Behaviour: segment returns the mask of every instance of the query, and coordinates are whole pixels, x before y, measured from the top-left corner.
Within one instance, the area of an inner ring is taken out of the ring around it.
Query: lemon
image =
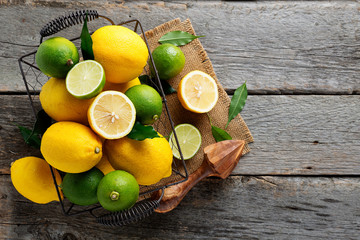
[[[61,187],[64,195],[69,201],[75,204],[85,206],[94,204],[98,203],[97,192],[97,188],[100,182],[104,175],[100,170],[95,167],[85,172],[77,173],[66,173],[63,180]]]
[[[36,157],[24,157],[13,162],[11,166],[11,179],[14,186],[19,193],[25,197],[33,202],[41,204],[45,204],[54,201],[59,201],[58,195],[56,189],[50,169],[50,167],[46,161],[40,158]],[[55,177],[58,184],[61,184],[62,180],[58,172],[55,168],[54,171]]]
[[[119,170],[111,172],[103,177],[98,186],[97,191],[97,197],[102,207],[107,210],[112,211],[119,211],[123,210],[128,209],[133,206],[136,202],[139,196],[139,186],[135,178],[129,173],[125,171]]]
[[[130,88],[124,93],[133,103],[135,107],[136,111],[136,119],[145,125],[149,125],[154,123],[160,116],[162,112],[162,106],[163,108],[162,99],[160,95],[153,87],[147,85],[141,84],[143,85],[137,85]]]
[[[147,63],[148,55],[148,50],[146,45],[142,38],[135,32],[125,27],[116,25],[108,25],[110,26],[105,26],[98,29],[92,34],[94,60],[100,63],[104,67],[107,81],[114,83],[124,83],[134,79],[142,73],[143,69]]]
[[[153,58],[159,77],[163,80],[167,80],[173,77],[174,77],[181,72],[184,67],[185,63],[185,56],[179,47],[176,46],[172,44],[166,43],[161,45],[154,49],[152,53]],[[152,71],[153,73],[153,69],[151,69]]]
[[[109,161],[114,168],[118,170],[124,170],[132,174],[140,185],[148,185],[155,184],[163,178],[170,176],[172,172],[172,163],[173,157],[171,148],[169,143],[162,135],[160,138],[146,139],[142,141],[138,141],[126,137],[115,140],[106,140],[104,143],[104,152],[107,154]]]
[[[46,161],[55,168],[64,172],[75,173],[83,172],[89,170],[99,162],[102,156],[102,143],[100,138],[88,127],[78,123],[65,121],[55,123],[46,130],[42,137],[40,150]]]
[[[118,91],[124,93],[130,88],[133,86],[140,85],[141,83],[138,77],[128,82],[124,83],[116,84],[118,83],[113,83],[106,81],[105,85],[103,89],[103,91],[110,90]]]
[[[108,160],[107,156],[103,151],[103,155],[101,159],[97,165],[94,167],[96,167],[103,172],[104,175],[106,175],[106,174],[115,170],[112,166]]]
[[[73,96],[67,91],[64,79],[50,78],[43,86],[41,90],[39,98],[40,98],[41,105],[45,112],[53,119],[57,121],[72,121],[88,125],[87,114],[87,110],[94,99],[82,100],[78,99]]]
[[[175,129],[176,135],[179,143],[182,155],[184,160],[187,160],[191,158],[197,153],[200,148],[202,140],[200,131],[194,126],[190,124],[180,124],[175,127]],[[177,159],[181,159],[180,154],[177,143],[176,144],[175,134],[172,132],[169,139],[173,154]]]
[[[197,113],[204,113],[208,112],[216,105],[218,98],[218,88],[215,80],[209,75],[201,71],[196,70],[189,73],[180,81],[178,89],[178,97],[181,104],[184,108],[190,111]]]
[[[133,104],[127,96],[123,93],[116,91],[104,91],[96,97],[91,105],[88,110],[88,117],[89,123],[91,127],[97,134],[106,139],[117,139],[126,136],[132,129],[134,125],[136,117],[136,112],[135,108]]]
[[[41,43],[39,47],[35,56],[36,63],[40,70],[45,74],[51,77],[61,78],[65,78],[68,72],[75,64],[79,62],[79,56],[78,51],[76,47],[72,42],[65,38],[61,37],[52,37]]]
[[[103,67],[98,62],[91,60],[87,60],[79,63],[74,66],[68,73],[66,77],[66,87],[70,94],[77,98],[82,99],[87,99],[92,98],[99,94],[102,90],[105,84],[105,75]]]

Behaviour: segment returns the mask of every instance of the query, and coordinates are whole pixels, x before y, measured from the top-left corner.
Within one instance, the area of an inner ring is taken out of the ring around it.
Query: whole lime
[[[78,205],[89,205],[98,203],[97,192],[97,188],[100,182],[104,175],[98,168],[94,167],[88,171],[80,173],[66,173],[63,180],[62,185],[62,190],[66,198],[71,202]]]
[[[152,52],[153,59],[160,78],[162,80],[167,80],[175,76],[181,72],[184,67],[185,63],[185,57],[181,49],[178,47],[172,44],[167,43],[159,46]],[[154,75],[154,71],[152,68],[152,72]]]
[[[122,170],[116,170],[107,174],[100,182],[97,191],[97,195],[99,202],[104,209],[111,211],[119,211],[127,209],[133,206],[136,202],[138,198],[139,194],[139,186],[134,176],[127,172]]]
[[[68,72],[75,64],[79,62],[79,56],[78,51],[76,47],[72,42],[65,38],[61,37],[52,37],[42,42],[38,48],[37,52],[35,57],[36,63],[40,70],[46,75],[57,78],[65,78]]]
[[[136,117],[138,121],[145,125],[153,124],[160,116],[162,112],[162,99],[159,93],[152,87],[148,85],[143,84],[141,85],[137,85],[130,88],[124,93],[133,103],[135,107],[136,111]]]

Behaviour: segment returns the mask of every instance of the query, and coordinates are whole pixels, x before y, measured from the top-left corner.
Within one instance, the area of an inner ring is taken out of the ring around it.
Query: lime
[[[138,198],[139,194],[139,186],[134,176],[127,172],[122,170],[116,170],[109,173],[101,180],[97,190],[97,195],[99,202],[104,209],[111,211],[119,211],[127,209],[133,206],[136,202]]]
[[[159,93],[153,88],[147,85],[143,84],[141,85],[137,85],[130,88],[124,93],[133,103],[135,107],[136,111],[136,116],[137,120],[143,124],[148,125],[153,124],[160,116],[162,112],[162,99]]]
[[[193,157],[198,151],[201,145],[202,140],[201,139],[201,134],[199,130],[194,126],[190,124],[180,124],[175,127],[175,131],[179,142],[180,147],[184,160],[187,160]],[[172,131],[169,140],[173,152],[173,156],[177,158],[177,159],[181,159],[180,155],[176,141],[175,136]]]
[[[66,87],[70,94],[77,98],[82,99],[88,99],[94,97],[99,94],[102,90],[105,84],[105,75],[104,70],[100,63],[93,60],[87,60],[79,63],[74,66],[68,73],[66,77]]]
[[[97,194],[97,188],[100,182],[104,175],[100,170],[94,167],[88,171],[80,173],[66,173],[61,186],[65,197],[71,202],[78,205],[84,205],[82,206],[94,204],[98,203]]]
[[[162,80],[167,80],[175,76],[181,72],[184,67],[185,63],[185,57],[183,53],[180,48],[172,44],[167,43],[159,46],[152,52],[153,59],[160,78]]]
[[[75,64],[79,62],[79,56],[78,51],[76,47],[72,42],[65,38],[61,37],[52,37],[41,43],[38,49],[35,57],[36,63],[39,68],[44,74],[52,77],[61,78],[65,78],[68,72]]]

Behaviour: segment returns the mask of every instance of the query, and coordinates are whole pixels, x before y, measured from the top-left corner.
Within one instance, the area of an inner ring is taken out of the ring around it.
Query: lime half
[[[198,151],[201,145],[202,140],[201,139],[201,134],[199,130],[194,126],[190,124],[180,124],[175,127],[175,131],[179,142],[180,147],[184,160],[187,160],[193,157]],[[181,159],[180,155],[176,141],[175,136],[172,131],[170,136],[170,140],[169,140],[171,148],[172,148],[173,156],[178,159]]]
[[[102,90],[105,84],[105,73],[103,68],[100,63],[93,60],[87,60],[79,63],[74,66],[68,73],[66,77],[66,87],[69,93],[75,97],[81,99],[88,99],[94,97],[99,94]]]

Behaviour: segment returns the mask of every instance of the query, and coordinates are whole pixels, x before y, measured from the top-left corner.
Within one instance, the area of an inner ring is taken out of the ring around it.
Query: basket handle
[[[117,212],[110,213],[97,217],[91,212],[92,215],[96,217],[96,221],[101,224],[109,226],[123,226],[131,224],[139,221],[149,216],[159,207],[161,199],[164,195],[164,188],[163,186],[161,195],[158,199],[152,200],[146,199],[139,202],[135,204],[132,208],[125,210]]]
[[[107,20],[114,26],[114,22],[109,18],[98,14],[99,13],[95,10],[80,10],[73,12],[65,16],[61,16],[47,23],[40,31],[41,38],[40,43],[42,42],[43,37],[49,36],[54,34],[62,30],[74,25],[82,23],[87,15],[88,22],[89,21],[101,17]]]

